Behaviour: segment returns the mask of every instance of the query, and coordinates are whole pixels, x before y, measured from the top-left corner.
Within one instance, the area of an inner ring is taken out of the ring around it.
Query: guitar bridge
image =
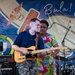
[[[26,58],[18,58],[18,60],[21,60]]]

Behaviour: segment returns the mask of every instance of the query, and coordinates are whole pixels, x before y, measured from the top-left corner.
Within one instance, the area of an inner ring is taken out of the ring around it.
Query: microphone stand
[[[64,47],[65,45],[65,39],[71,27],[70,25],[69,27],[61,43]],[[66,64],[64,60],[64,71],[65,69],[65,64]],[[64,51],[64,59],[65,57],[65,49]],[[65,74],[65,71],[64,72]]]

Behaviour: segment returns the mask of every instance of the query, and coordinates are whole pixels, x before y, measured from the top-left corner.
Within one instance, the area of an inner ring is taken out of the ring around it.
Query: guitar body
[[[23,55],[20,51],[16,51],[15,49],[14,54],[14,60],[18,63],[20,63],[25,62],[25,61],[30,59],[31,61],[32,55],[31,54],[25,55],[27,56]],[[29,50],[34,51],[35,50],[35,46],[32,46],[28,48],[23,48],[26,50],[28,50],[31,51]],[[31,58],[28,58],[29,55]],[[26,57],[27,57],[27,58],[26,59]]]

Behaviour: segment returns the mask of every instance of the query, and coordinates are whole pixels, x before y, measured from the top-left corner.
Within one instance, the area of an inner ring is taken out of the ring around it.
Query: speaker
[[[15,63],[4,62],[3,64],[2,62],[2,65],[0,69],[1,69],[1,71],[2,75],[16,75],[16,70]]]
[[[3,42],[0,42],[0,52],[4,51],[3,50]]]

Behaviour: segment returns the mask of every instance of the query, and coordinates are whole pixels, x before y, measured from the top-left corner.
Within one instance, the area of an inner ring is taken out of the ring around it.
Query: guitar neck
[[[43,49],[30,52],[32,53],[32,54],[44,52],[52,50],[66,50],[68,48],[66,47],[55,47],[51,48]]]

